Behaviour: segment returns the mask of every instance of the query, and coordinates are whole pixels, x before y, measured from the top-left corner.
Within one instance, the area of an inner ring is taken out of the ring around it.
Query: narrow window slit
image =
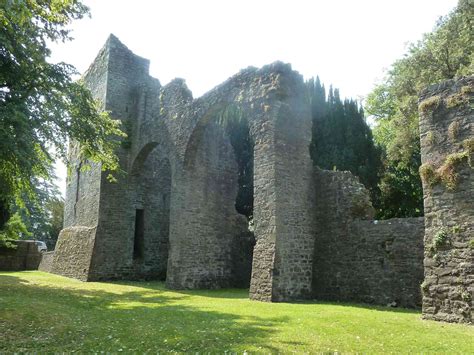
[[[142,209],[136,209],[135,224],[134,242],[133,257],[134,259],[138,259],[143,257],[144,241],[144,210]]]

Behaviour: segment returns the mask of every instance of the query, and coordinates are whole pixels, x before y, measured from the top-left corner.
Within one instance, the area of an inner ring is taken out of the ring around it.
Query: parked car
[[[37,246],[39,251],[42,252],[46,252],[48,251],[46,243],[43,241],[35,241],[35,243]]]

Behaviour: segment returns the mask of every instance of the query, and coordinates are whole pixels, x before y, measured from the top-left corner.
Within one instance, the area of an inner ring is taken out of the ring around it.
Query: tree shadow
[[[287,317],[262,318],[254,315],[247,316],[207,310],[205,306],[201,307],[190,300],[191,296],[201,294],[193,291],[191,295],[186,292],[176,293],[165,290],[163,283],[150,283],[128,282],[91,285],[87,290],[68,283],[63,288],[60,283],[46,285],[28,281],[17,276],[1,274],[0,280],[0,328],[6,329],[0,344],[0,351],[39,352],[45,351],[50,352],[79,350],[83,351],[106,352],[132,351],[141,352],[151,351],[206,352],[244,351],[246,346],[253,346],[264,352],[278,352],[268,339],[275,331],[278,325],[288,321]],[[119,285],[130,286],[130,290],[117,287]]]
[[[412,314],[420,314],[421,316],[421,311],[419,309],[396,307],[391,307],[380,305],[371,304],[365,303],[359,303],[342,301],[314,300],[309,300],[305,301],[301,301],[293,302],[298,304],[307,305],[322,305],[335,306],[356,308],[365,309],[381,312],[401,313]]]
[[[166,288],[165,283],[161,281],[142,282],[136,281],[114,281],[112,284],[132,286],[137,286],[151,290],[171,291],[178,294],[185,295],[196,295],[211,298],[234,299],[248,299],[249,295],[249,289],[214,289],[210,290],[206,289],[188,290],[173,290]],[[282,303],[305,305],[325,305],[361,308],[375,311],[414,314],[422,314],[420,309],[397,307],[391,307],[367,303],[345,301],[325,300],[316,300],[307,300],[283,302]]]
[[[113,284],[127,286],[136,286],[147,289],[152,290],[156,290],[167,291],[183,295],[190,295],[207,297],[211,298],[232,299],[243,299],[248,298],[249,294],[249,289],[235,288],[211,289],[183,289],[179,290],[167,288],[163,281],[148,281],[144,282],[140,281],[129,281],[119,280],[121,281],[116,281],[106,282]]]

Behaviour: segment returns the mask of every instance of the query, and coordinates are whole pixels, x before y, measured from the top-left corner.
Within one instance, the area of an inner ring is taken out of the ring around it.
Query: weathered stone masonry
[[[182,80],[177,78],[165,86],[148,75],[148,61],[134,54],[112,35],[85,75],[86,82],[113,117],[122,120],[129,135],[118,152],[123,173],[119,174],[117,183],[109,183],[100,166],[94,165],[87,171],[82,171],[76,146],[72,145],[70,152],[73,169],[68,181],[65,214],[65,225],[51,263],[51,271],[83,280],[132,279],[162,279],[173,289],[195,288],[250,287],[250,297],[257,300],[278,301],[310,298],[354,301],[415,307],[421,304],[420,284],[423,278],[423,219],[398,219],[378,222],[372,220],[373,210],[366,190],[350,173],[313,170],[308,148],[311,137],[311,117],[303,79],[287,65],[278,62],[260,69],[250,68],[243,70],[200,98],[194,99]],[[254,200],[254,231],[249,231],[246,217],[237,213],[235,204],[238,188],[236,159],[228,134],[221,121],[223,114],[234,109],[248,121],[253,148]]]
[[[14,242],[15,248],[12,248],[4,246],[0,246],[0,271],[12,271],[33,270],[37,269],[42,259],[42,253],[38,251],[38,248],[34,241],[23,241]]]
[[[423,316],[428,319],[468,323],[473,321],[474,277],[474,110],[474,77],[468,77],[434,86],[427,89],[422,95],[420,102],[420,127],[422,162],[421,173],[424,192],[425,226],[424,255],[425,277],[423,285]]]
[[[81,171],[79,161],[75,161],[76,168],[68,182],[65,225],[51,271],[73,276],[68,270],[75,270],[77,278],[91,280],[125,278],[165,278],[168,286],[174,288],[214,288],[248,284],[251,275],[243,276],[240,267],[247,273],[252,269],[251,298],[265,300],[280,300],[307,297],[311,294],[313,243],[310,190],[312,167],[307,147],[310,139],[310,118],[302,77],[283,64],[277,63],[259,70],[252,68],[244,70],[201,98],[194,100],[182,80],[176,79],[163,88],[156,79],[148,77],[148,61],[133,54],[112,35],[85,76],[87,83],[113,117],[125,121],[130,137],[118,153],[124,174],[118,176],[118,183],[109,183],[98,165],[86,172]],[[234,206],[237,192],[237,168],[233,150],[222,126],[216,123],[219,114],[234,105],[249,120],[250,132],[254,145],[254,208],[256,245],[251,255],[253,239],[248,236],[246,219],[237,213]],[[65,235],[79,232],[78,227],[95,228],[92,249],[83,262],[72,261],[79,258],[68,245],[75,242]],[[71,160],[78,159],[72,147]]]
[[[337,301],[353,301],[405,307],[419,307],[421,303],[420,285],[423,279],[423,218],[408,218],[373,221],[374,212],[367,191],[350,172],[319,171],[315,173],[316,185],[316,219],[317,223],[313,281],[314,298]]]

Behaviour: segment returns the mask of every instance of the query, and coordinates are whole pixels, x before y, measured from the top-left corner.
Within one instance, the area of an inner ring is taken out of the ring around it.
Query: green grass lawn
[[[417,311],[350,304],[340,304],[316,302],[294,303],[262,303],[248,300],[246,290],[225,290],[177,292],[166,290],[161,282],[147,282],[86,283],[36,271],[32,272],[0,273],[0,352],[52,352],[80,350],[90,352],[142,352],[146,351],[209,352],[320,352],[409,353],[474,353],[474,327],[421,320]]]

